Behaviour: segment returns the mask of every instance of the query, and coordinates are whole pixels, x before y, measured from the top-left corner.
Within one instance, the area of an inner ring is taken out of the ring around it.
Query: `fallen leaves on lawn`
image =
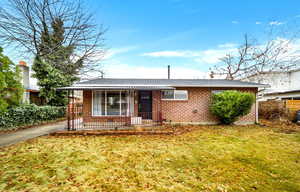
[[[42,137],[6,148],[0,149],[0,191],[132,191],[237,191],[298,191],[300,187],[299,181],[300,177],[300,133],[286,134],[271,127],[255,125],[249,126],[191,126],[176,126],[177,135],[167,136],[105,136],[101,137],[93,136],[86,137],[84,136]]]

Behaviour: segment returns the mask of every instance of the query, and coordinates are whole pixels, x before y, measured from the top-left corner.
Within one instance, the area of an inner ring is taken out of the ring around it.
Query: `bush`
[[[224,92],[213,94],[211,107],[210,108],[211,112],[218,117],[222,124],[231,124],[235,122],[238,118],[245,115],[249,113],[251,109],[251,107],[255,100],[255,98],[254,94],[244,92],[234,91],[224,91]]]
[[[0,113],[6,111],[8,107],[15,106],[19,106],[22,100],[22,97],[24,90],[22,87],[21,81],[20,70],[8,57],[3,54],[3,50],[0,46]]]
[[[259,104],[258,110],[259,117],[265,119],[269,120],[282,119],[282,118],[287,119],[289,115],[288,116],[288,111],[286,108],[286,106],[285,101],[281,100],[269,100],[267,101],[260,101]]]
[[[7,111],[0,114],[0,130],[3,129],[9,129],[18,127],[23,126],[28,126],[37,124],[43,122],[54,120],[61,118],[65,116],[66,109],[65,107],[47,106],[38,106],[31,104],[29,105],[24,105],[17,107],[8,109]]]

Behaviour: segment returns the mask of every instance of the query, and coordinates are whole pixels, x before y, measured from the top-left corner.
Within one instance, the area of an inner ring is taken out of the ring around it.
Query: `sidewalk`
[[[62,121],[54,124],[40,126],[32,128],[30,128],[18,131],[11,133],[4,134],[0,135],[0,147],[11,145],[19,142],[34,138],[40,136],[45,135],[58,130],[62,130],[64,129],[66,125],[66,121]]]

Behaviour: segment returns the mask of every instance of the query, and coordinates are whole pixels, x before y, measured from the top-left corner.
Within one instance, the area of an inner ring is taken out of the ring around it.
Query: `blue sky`
[[[94,13],[97,22],[104,25],[108,30],[105,36],[105,44],[109,49],[103,62],[103,69],[105,72],[105,77],[166,78],[167,65],[171,65],[171,77],[176,78],[202,78],[206,77],[210,67],[218,64],[219,58],[230,52],[235,51],[238,46],[242,41],[245,33],[264,41],[266,31],[269,27],[282,28],[286,27],[290,30],[294,30],[294,23],[300,20],[300,0],[200,0],[84,0],[88,9]]]
[[[89,0],[87,5],[94,11],[98,22],[103,24],[108,30],[105,36],[107,48],[110,48],[104,62],[104,69],[107,77],[166,77],[166,66],[170,63],[172,71],[172,76],[179,78],[201,78],[205,77],[210,67],[218,63],[221,56],[235,49],[238,44],[242,42],[244,33],[247,33],[254,37],[259,38],[263,40],[267,28],[271,26],[278,27],[288,26],[289,23],[294,22],[300,17],[300,1],[294,0],[263,0],[228,0],[224,1],[208,0],[129,0],[103,0],[101,1]]]

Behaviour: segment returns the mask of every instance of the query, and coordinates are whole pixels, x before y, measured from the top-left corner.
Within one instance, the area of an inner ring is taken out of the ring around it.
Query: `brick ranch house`
[[[138,125],[160,125],[163,123],[178,123],[201,124],[218,124],[217,118],[210,113],[209,108],[212,94],[227,90],[234,90],[250,92],[256,95],[259,88],[266,87],[262,84],[232,80],[207,79],[96,79],[78,83],[70,87],[59,88],[63,90],[68,90],[69,94],[74,93],[74,90],[83,92],[83,103],[69,109],[69,114],[68,128],[72,130],[88,128],[107,128],[130,127]],[[238,120],[237,124],[252,124],[257,122],[257,103],[254,103],[250,113]]]

